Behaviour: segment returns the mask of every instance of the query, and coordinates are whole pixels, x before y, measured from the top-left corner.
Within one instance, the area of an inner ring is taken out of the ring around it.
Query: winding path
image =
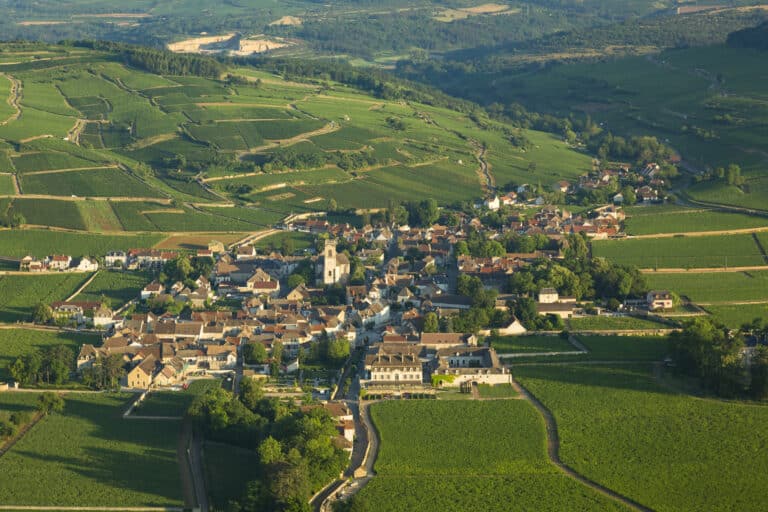
[[[569,477],[605,496],[633,510],[643,512],[652,512],[652,510],[634,501],[629,498],[607,488],[598,483],[593,481],[577,472],[562,462],[559,456],[559,452],[560,442],[556,423],[553,415],[537,398],[512,377],[511,382],[514,389],[526,400],[530,402],[542,416],[545,422],[546,428],[548,457],[552,463],[560,470]]]

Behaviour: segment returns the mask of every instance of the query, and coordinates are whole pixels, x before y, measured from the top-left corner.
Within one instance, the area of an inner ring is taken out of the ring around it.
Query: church
[[[337,253],[336,248],[336,242],[333,240],[325,240],[323,255],[317,261],[315,272],[317,277],[316,282],[316,286],[326,286],[334,284],[345,284],[349,278],[350,270],[350,263],[348,257],[344,254]]]

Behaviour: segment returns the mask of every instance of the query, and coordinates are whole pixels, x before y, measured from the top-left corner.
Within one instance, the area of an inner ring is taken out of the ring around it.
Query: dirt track
[[[743,234],[752,234],[768,231],[768,226],[764,227],[739,229],[712,231],[664,233],[641,235],[630,235],[625,238],[629,240],[636,239],[671,238],[678,237],[698,237]]]
[[[654,269],[652,268],[640,269],[640,272],[646,274],[673,274],[677,273],[698,274],[721,273],[768,270],[768,266],[762,266],[725,267],[703,268],[692,268],[688,269],[682,268],[664,268]]]

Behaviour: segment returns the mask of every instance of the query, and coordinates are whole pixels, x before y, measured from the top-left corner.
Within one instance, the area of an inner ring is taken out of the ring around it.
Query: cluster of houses
[[[95,259],[87,257],[82,257],[78,259],[74,259],[68,255],[50,255],[43,259],[39,259],[28,255],[20,260],[19,270],[25,272],[93,272],[99,269],[99,264]]]

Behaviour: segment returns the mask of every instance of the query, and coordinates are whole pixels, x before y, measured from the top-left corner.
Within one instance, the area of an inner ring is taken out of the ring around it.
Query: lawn
[[[152,393],[135,409],[133,414],[140,416],[183,416],[194,399],[209,389],[221,386],[222,381],[218,379],[205,379],[191,382],[187,390],[175,391],[157,391]]]
[[[127,250],[133,248],[150,248],[162,239],[162,235],[150,234],[140,234],[121,236],[109,236],[105,235],[39,230],[13,230],[3,231],[0,237],[0,255],[13,258],[20,258],[28,254],[41,258],[51,254],[68,254],[74,257],[87,255],[103,257],[107,252],[118,250]]]
[[[752,236],[747,234],[697,237],[680,237],[656,239],[631,239],[615,241],[592,241],[593,256],[604,257],[618,263],[638,266],[642,268],[673,268],[743,266],[763,265],[765,262]]]
[[[599,316],[593,315],[588,316],[572,318],[568,320],[569,328],[574,331],[635,330],[670,329],[670,325],[643,318],[624,316]]]
[[[176,449],[179,425],[175,422],[159,422],[136,420],[124,420],[121,415],[133,396],[124,394],[110,395],[86,395],[70,394],[65,397],[66,404],[64,414],[52,414],[35,427],[0,459],[0,472],[3,476],[4,485],[0,486],[0,501],[6,505],[131,507],[148,506],[182,506],[180,474],[177,462]]]
[[[108,304],[112,309],[116,309],[132,299],[137,299],[141,290],[152,278],[148,274],[139,272],[127,272],[104,270],[100,270],[94,279],[76,298],[77,301],[100,301],[105,298]]]
[[[65,345],[72,349],[75,355],[79,352],[80,346],[84,343],[98,344],[100,340],[99,335],[50,331],[44,331],[24,329],[0,329],[0,382],[9,379],[8,368],[18,357],[30,352],[34,348],[42,348],[57,345]]]
[[[63,300],[73,293],[89,276],[83,274],[31,275],[10,275],[0,276],[0,322],[30,321],[33,307],[40,302],[48,304],[54,301]]]
[[[513,353],[530,353],[553,352],[573,351],[577,349],[567,341],[557,336],[504,336],[491,342],[491,346],[500,354]]]
[[[544,367],[529,366],[516,369],[517,378],[555,415],[561,441],[560,454],[564,462],[589,478],[650,508],[661,512],[689,510],[725,511],[762,509],[768,482],[760,478],[734,478],[734,475],[762,475],[768,473],[768,435],[760,426],[768,422],[768,407],[699,399],[667,392],[654,381],[649,366],[628,367],[578,366]]]
[[[362,510],[375,510],[379,512],[421,511],[512,510],[622,510],[619,506],[562,474],[547,461],[543,420],[528,402],[516,400],[488,401],[393,401],[373,405],[371,412],[381,438],[380,453],[375,465],[376,477],[354,498]]]

